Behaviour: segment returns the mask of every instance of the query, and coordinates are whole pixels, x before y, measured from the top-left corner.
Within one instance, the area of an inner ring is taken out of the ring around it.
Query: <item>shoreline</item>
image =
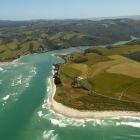
[[[15,59],[11,61],[4,62],[0,62],[0,65],[11,64],[17,63],[16,62],[20,59],[18,58],[16,59]]]
[[[19,58],[12,59],[10,60],[0,61],[0,64],[8,64],[18,60],[19,59],[27,55],[31,54],[32,53],[28,53],[26,54],[21,55]],[[123,42],[124,40],[121,41],[117,41],[113,43],[113,42],[109,44],[104,44],[96,45],[92,45],[88,46],[90,45],[86,46],[85,45],[81,47],[97,47],[98,45],[98,47],[111,45],[115,44],[119,42]],[[37,53],[37,54],[49,52],[59,50],[59,49],[55,49],[56,50],[51,50],[43,52],[37,52],[36,52],[32,54],[36,54]],[[80,47],[82,46],[78,46],[76,47],[72,46],[70,47],[65,49],[74,48]],[[131,40],[125,40],[129,42],[130,41],[130,42],[136,39],[131,39],[131,36],[130,39]],[[60,49],[61,50],[62,50],[64,49]],[[126,44],[125,42],[124,44]]]
[[[49,96],[49,105],[50,109],[51,109],[56,113],[70,118],[81,119],[101,119],[106,118],[121,117],[119,118],[124,117],[140,117],[140,112],[128,111],[87,111],[89,110],[85,111],[82,111],[68,107],[54,100],[54,98],[56,91],[56,86],[54,82],[54,78],[52,77],[51,76],[51,81],[50,81],[51,83],[50,84],[51,92]],[[53,71],[53,76],[54,74],[54,69]]]

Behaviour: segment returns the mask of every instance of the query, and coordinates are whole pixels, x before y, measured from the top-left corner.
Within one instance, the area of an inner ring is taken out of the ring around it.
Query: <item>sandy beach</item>
[[[0,65],[13,64],[15,64],[18,60],[19,58],[16,59],[11,61],[4,62],[0,62]]]
[[[54,83],[54,78],[51,78],[51,84],[49,85],[51,85],[50,89],[51,87],[51,92],[49,98],[49,104],[51,109],[55,112],[62,115],[66,116],[66,117],[83,119],[84,118],[90,118],[88,119],[97,118],[104,118],[121,117],[140,117],[140,112],[126,111],[81,111],[74,109],[68,107],[62,104],[57,102],[54,100],[54,96],[56,91],[56,85]]]

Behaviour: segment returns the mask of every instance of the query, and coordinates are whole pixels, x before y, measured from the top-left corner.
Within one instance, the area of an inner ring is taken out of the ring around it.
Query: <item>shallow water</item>
[[[59,58],[52,56],[57,53],[61,53],[65,54],[70,53],[76,51],[82,51],[84,48],[69,48],[71,49],[64,50],[54,51],[42,54],[35,54],[26,56],[20,59],[13,64],[1,64],[0,67],[0,140],[86,140],[140,140],[140,118],[114,118],[106,119],[98,120],[100,119],[89,120],[91,119],[83,120],[78,120],[67,118],[61,115],[57,115],[46,107],[47,99],[50,93],[50,78],[52,75],[52,64],[54,63],[63,62],[63,60]]]

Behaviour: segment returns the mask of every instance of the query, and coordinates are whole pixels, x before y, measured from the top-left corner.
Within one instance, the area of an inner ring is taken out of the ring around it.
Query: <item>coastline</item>
[[[18,58],[14,59],[10,61],[0,61],[0,65],[10,64],[14,64],[20,59],[21,59],[26,56],[30,55],[31,54],[27,54],[23,55]]]
[[[11,64],[15,64],[18,60],[20,58],[16,58],[18,59],[15,59],[11,61],[4,62],[0,62],[0,65]]]
[[[124,117],[140,117],[140,112],[128,111],[79,111],[79,110],[68,107],[54,100],[54,98],[56,91],[56,86],[54,82],[54,78],[52,77],[50,82],[51,82],[50,84],[51,92],[49,96],[49,100],[47,101],[49,101],[50,109],[51,109],[56,113],[70,118],[83,119],[97,119],[102,118],[100,119],[106,118],[121,117],[119,118]],[[53,76],[54,74],[54,69],[53,71]]]

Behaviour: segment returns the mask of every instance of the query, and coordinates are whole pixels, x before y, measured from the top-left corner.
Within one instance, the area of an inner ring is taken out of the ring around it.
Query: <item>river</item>
[[[39,54],[28,55],[21,58],[14,63],[0,64],[0,140],[133,140],[140,140],[140,118],[132,118],[128,117],[120,118],[117,117],[105,119],[84,119],[78,120],[64,117],[56,114],[52,111],[48,109],[45,105],[50,94],[50,79],[52,76],[52,64],[56,63],[63,62],[63,60],[59,58],[54,56],[54,54],[66,54],[77,51],[82,51],[84,47],[80,47],[76,48],[72,48],[60,50]]]

